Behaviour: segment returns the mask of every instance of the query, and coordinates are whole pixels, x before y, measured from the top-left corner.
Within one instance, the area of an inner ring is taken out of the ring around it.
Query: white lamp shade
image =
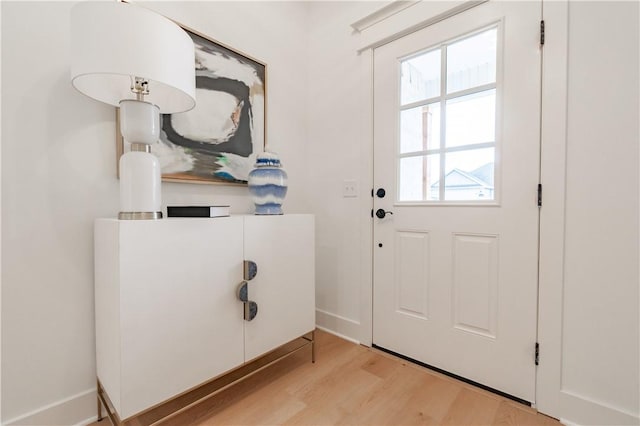
[[[132,78],[139,77],[148,81],[149,94],[145,96],[145,101],[157,105],[162,113],[175,113],[190,110],[195,106],[195,66],[193,41],[177,24],[158,14],[140,7],[116,1],[84,1],[73,7],[71,13],[71,78],[73,86],[84,94],[94,99],[117,107],[121,100],[137,98],[131,90]]]

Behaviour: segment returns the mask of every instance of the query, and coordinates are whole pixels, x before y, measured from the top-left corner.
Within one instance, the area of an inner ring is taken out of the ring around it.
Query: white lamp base
[[[161,170],[157,157],[150,153],[150,146],[143,143],[132,143],[132,150],[122,155],[120,159],[120,212],[117,218],[126,220],[133,219],[162,219],[161,204]]]

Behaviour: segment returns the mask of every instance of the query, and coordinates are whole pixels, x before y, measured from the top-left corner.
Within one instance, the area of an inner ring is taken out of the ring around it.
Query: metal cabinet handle
[[[257,316],[258,310],[258,305],[256,302],[249,300],[248,282],[256,277],[257,273],[257,265],[255,262],[248,260],[244,260],[243,265],[243,277],[244,281],[241,282],[237,289],[237,295],[239,300],[243,302],[243,316],[245,321],[252,321]]]
[[[257,274],[257,264],[254,262],[249,260],[245,260],[244,263],[243,268],[243,272],[244,280],[252,280]]]
[[[253,301],[249,301],[244,303],[244,320],[248,321],[252,321],[257,315],[258,311],[258,304]]]
[[[238,299],[243,302],[247,302],[248,300],[248,284],[246,281],[242,281],[239,285],[236,292]]]

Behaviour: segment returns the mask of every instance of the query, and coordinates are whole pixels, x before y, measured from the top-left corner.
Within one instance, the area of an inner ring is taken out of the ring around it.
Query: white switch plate
[[[343,197],[348,198],[354,197],[358,197],[358,182],[355,180],[344,180],[343,183]]]

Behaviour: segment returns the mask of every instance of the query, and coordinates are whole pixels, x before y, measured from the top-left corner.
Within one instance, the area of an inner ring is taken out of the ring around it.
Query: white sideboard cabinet
[[[215,218],[172,218],[161,220],[136,220],[98,219],[95,223],[95,283],[97,372],[98,380],[118,418],[125,420],[241,366],[290,341],[313,331],[315,327],[314,219],[312,215],[246,216]],[[256,262],[258,274],[248,282],[248,298],[258,304],[258,313],[252,321],[244,320],[244,303],[238,299],[237,289],[244,279],[244,260]]]

